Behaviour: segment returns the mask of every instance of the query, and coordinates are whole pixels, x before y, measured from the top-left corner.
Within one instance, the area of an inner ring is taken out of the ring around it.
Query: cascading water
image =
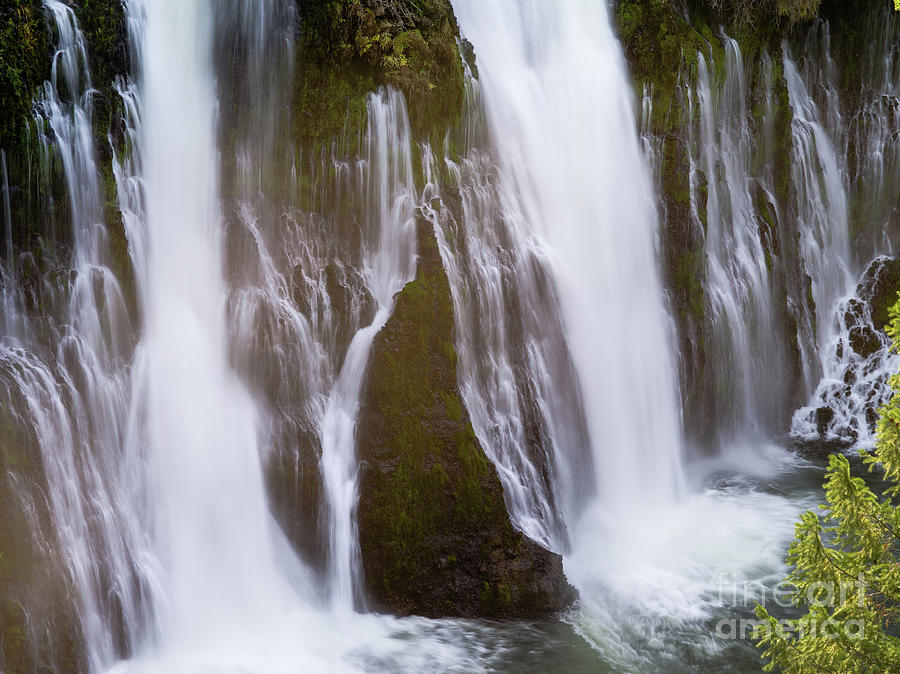
[[[797,410],[794,416],[791,431],[797,437],[810,442],[825,440],[867,449],[874,446],[874,430],[877,424],[877,412],[890,398],[892,391],[888,385],[888,378],[900,368],[900,359],[891,349],[891,343],[882,326],[876,324],[872,301],[882,278],[895,271],[896,263],[886,256],[874,260],[863,275],[863,279],[852,294],[837,303],[830,344],[825,345],[822,355],[824,373],[807,405]]]
[[[783,54],[786,82],[793,111],[792,132],[793,139],[792,176],[796,194],[796,210],[800,244],[800,253],[805,272],[809,278],[816,319],[814,343],[805,345],[801,353],[823,355],[832,339],[833,324],[831,320],[836,300],[848,292],[852,285],[848,213],[845,182],[834,143],[816,105],[785,46]],[[803,367],[808,389],[821,376],[824,363],[804,361]],[[834,100],[833,86],[825,86],[826,99]],[[833,121],[828,125],[832,130],[840,121]],[[830,112],[830,117],[837,117],[837,112]]]
[[[473,122],[466,131],[467,156],[459,163],[446,159],[451,189],[444,189],[442,199],[459,199],[459,221],[454,220],[449,209],[426,210],[437,223],[443,259],[451,284],[459,334],[460,385],[477,434],[500,473],[508,508],[518,528],[553,549],[567,549],[569,539],[562,513],[579,512],[594,494],[592,460],[580,392],[558,314],[558,298],[552,282],[546,254],[511,221],[503,218],[503,205],[490,155],[484,152],[483,110],[479,81],[467,76],[466,121]],[[440,190],[433,156],[426,145],[423,163],[429,170],[425,202],[431,190]]]
[[[204,2],[143,3],[137,0],[128,6],[134,21],[147,21],[141,34],[141,147],[145,189],[146,260],[140,266],[147,275],[139,280],[145,327],[137,353],[135,415],[143,415],[146,461],[149,472],[153,546],[162,566],[160,615],[161,643],[176,648],[203,643],[211,634],[219,637],[284,607],[290,593],[275,558],[261,468],[256,413],[252,400],[228,365],[225,323],[215,117],[216,97],[212,67],[212,4]]]
[[[475,45],[492,139],[497,149],[503,217],[514,223],[518,238],[548,261],[584,405],[595,470],[594,480],[607,532],[623,529],[614,522],[634,522],[644,509],[673,503],[681,481],[680,428],[672,359],[667,343],[668,328],[655,256],[655,215],[647,171],[642,158],[630,104],[632,97],[621,56],[604,7],[566,2],[551,6],[536,2],[478,4],[463,0],[455,3],[463,32]],[[582,513],[566,513],[573,530]]]
[[[393,297],[413,275],[415,268],[414,190],[412,182],[409,130],[403,98],[397,92],[386,91],[368,98],[368,158],[370,175],[367,198],[372,224],[366,229],[378,238],[364,243],[364,276],[377,308],[371,324],[360,329],[351,341],[342,366],[328,398],[320,425],[322,449],[322,472],[331,526],[328,568],[331,602],[338,607],[352,608],[354,593],[361,594],[358,543],[355,520],[357,459],[355,434],[360,394],[372,341],[389,317],[393,304]]]
[[[44,5],[59,38],[50,81],[45,84],[36,106],[43,155],[53,152],[60,158],[69,198],[69,214],[74,239],[72,271],[63,282],[44,281],[29,299],[5,288],[4,317],[8,331],[0,348],[0,367],[5,385],[21,396],[22,407],[12,402],[13,413],[32,427],[42,462],[57,541],[46,544],[61,551],[77,598],[82,632],[87,645],[85,666],[95,670],[131,638],[131,626],[141,622],[141,583],[135,572],[138,538],[127,506],[119,501],[120,475],[117,470],[129,396],[125,359],[131,344],[130,323],[119,284],[109,268],[109,256],[102,209],[103,195],[98,179],[92,125],[92,91],[83,37],[72,9],[63,3],[49,0]],[[15,281],[19,262],[27,262],[34,274],[34,259],[14,258],[10,239],[6,276]],[[41,300],[60,325],[50,328],[43,317],[31,315],[31,308]],[[39,342],[48,332],[57,348],[45,349]],[[103,569],[96,569],[95,559],[104,559]],[[60,297],[69,297],[63,306]]]
[[[809,403],[796,411],[790,428],[793,436],[809,441],[827,440],[864,447],[873,446],[877,410],[889,394],[886,382],[898,365],[880,324],[876,325],[873,304],[884,291],[880,277],[891,274],[892,261],[874,257],[892,251],[893,198],[900,183],[897,160],[896,116],[890,114],[897,104],[897,45],[893,37],[897,19],[891,11],[872,11],[867,20],[873,40],[862,68],[859,110],[849,116],[841,113],[835,65],[831,57],[829,25],[822,23],[809,32],[804,60],[797,64],[784,46],[785,76],[794,112],[792,127],[794,140],[793,176],[796,187],[801,251],[815,306],[815,344],[801,343]],[[857,270],[870,258],[875,258],[855,285]]]
[[[796,503],[756,490],[754,480],[736,477],[691,495],[681,486],[681,436],[672,359],[666,344],[671,334],[656,264],[656,221],[652,191],[637,135],[622,58],[603,7],[574,2],[470,2],[454,2],[464,36],[472,41],[478,58],[479,83],[470,83],[470,95],[483,93],[491,152],[472,147],[463,163],[447,162],[454,190],[443,189],[445,201],[460,191],[462,222],[439,214],[444,258],[454,290],[461,363],[477,363],[477,375],[462,374],[463,391],[472,414],[479,437],[504,478],[507,503],[519,527],[567,552],[565,571],[581,592],[579,608],[568,618],[575,629],[615,667],[628,670],[675,668],[697,648],[719,663],[749,655],[702,636],[725,610],[750,613],[752,605],[727,605],[715,594],[724,576],[771,585],[783,572],[778,543],[790,535],[790,526],[775,530],[770,522],[791,519]],[[770,300],[761,241],[754,241],[753,193],[747,173],[751,144],[745,121],[725,119],[746,109],[738,48],[731,42],[732,85],[719,102],[708,95],[701,115],[711,126],[697,146],[715,152],[718,122],[733,152],[728,180],[717,191],[737,187],[739,193],[720,198],[716,238],[710,245],[721,253],[722,291],[732,278],[759,284],[722,300],[723,324],[731,307],[736,328],[750,316],[762,316]],[[579,435],[577,421],[546,405],[557,391],[565,392],[568,350],[577,394],[567,400],[582,402],[587,432]],[[503,427],[496,418],[528,423],[530,414],[550,437],[526,430],[526,450],[507,439],[523,432]],[[797,462],[776,452],[756,462],[760,474],[770,478]],[[753,405],[766,389],[749,369],[745,407],[738,412],[753,424]],[[537,413],[524,406],[530,396],[514,392],[519,377],[532,382]],[[479,110],[473,110],[464,129],[466,140],[478,142]],[[547,513],[557,508],[569,533],[568,547]],[[693,466],[696,481],[722,468],[717,464]],[[482,340],[492,344],[490,359],[472,351]],[[580,490],[571,488],[588,465],[594,469]],[[744,246],[733,258],[726,249],[733,236]],[[495,344],[524,344],[525,357]],[[544,311],[533,324],[528,314],[537,307]],[[561,323],[560,341],[553,340],[555,322]]]
[[[745,68],[737,41],[725,37],[724,81],[718,91],[712,86],[710,68],[704,55],[698,54],[696,96],[699,109],[699,132],[697,156],[691,159],[706,178],[705,223],[694,223],[700,228],[705,224],[705,250],[707,257],[707,297],[711,326],[710,358],[716,360],[716,414],[721,443],[728,445],[740,440],[757,442],[776,427],[786,408],[784,349],[776,323],[777,316],[766,251],[773,250],[772,236],[765,233],[765,223],[757,212],[757,204],[775,205],[776,201],[770,175],[753,176],[750,169],[754,162],[764,165],[770,157],[756,157],[757,145],[750,131]],[[698,169],[692,172],[692,194],[699,195]],[[767,110],[763,123],[771,122],[771,111]]]

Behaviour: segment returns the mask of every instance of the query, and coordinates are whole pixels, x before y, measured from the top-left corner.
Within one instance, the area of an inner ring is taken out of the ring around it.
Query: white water
[[[681,437],[672,360],[665,340],[670,336],[655,261],[655,213],[631,106],[631,93],[604,8],[580,3],[482,2],[455,1],[463,34],[476,46],[480,84],[470,84],[470,96],[483,95],[493,154],[471,151],[461,164],[448,163],[461,195],[463,223],[443,220],[442,250],[454,291],[462,363],[484,363],[468,350],[482,338],[492,345],[487,376],[464,376],[463,390],[481,441],[498,466],[512,515],[524,531],[566,550],[546,513],[561,508],[571,537],[564,568],[582,596],[567,620],[616,670],[639,671],[684,667],[697,654],[723,665],[745,655],[712,635],[717,617],[750,616],[757,593],[739,607],[719,593],[721,584],[748,582],[754,588],[770,587],[784,575],[783,547],[798,511],[813,502],[807,492],[801,501],[766,492],[757,485],[805,469],[781,449],[760,447],[715,461],[690,464],[691,490],[682,487]],[[730,81],[715,100],[708,79],[699,104],[706,127],[697,161],[718,174],[710,155],[728,149],[723,183],[711,187],[710,273],[718,284],[723,335],[756,319],[752,334],[766,335],[765,311],[772,303],[750,190],[751,138],[744,119],[728,117],[747,114],[739,51],[730,43]],[[540,383],[551,379],[564,392],[566,345],[570,350],[587,424],[590,463],[579,454],[577,428],[569,436],[553,434],[555,414]],[[735,397],[742,422],[756,423],[765,385],[758,372],[767,348],[745,339],[737,345],[750,362],[736,365]],[[527,396],[512,394],[521,367],[537,390],[538,417],[551,432],[536,445],[555,454],[543,459],[526,445],[535,441],[516,427],[505,429],[496,418],[528,423]],[[527,308],[560,304],[565,344],[553,344],[551,331],[528,322]],[[579,509],[571,493],[573,472],[591,467],[593,501]],[[552,485],[546,492],[533,466],[550,465]],[[526,358],[495,345],[523,340]],[[720,479],[736,471],[758,475],[752,479]],[[478,135],[478,118],[473,117],[466,138]],[[505,436],[522,437],[517,454]]]
[[[145,328],[136,356],[135,415],[142,417],[148,475],[152,548],[160,563],[159,637],[165,648],[193,647],[263,619],[274,610],[284,610],[292,594],[276,561],[263,482],[254,403],[228,364],[225,322],[216,138],[216,95],[211,63],[212,5],[202,0],[145,3],[136,0],[128,6],[134,21],[146,20],[139,49],[141,55],[142,151],[145,196],[146,260],[139,266],[146,273],[139,281]]]
[[[4,311],[8,331],[0,350],[0,364],[6,383],[25,400],[24,409],[13,410],[31,423],[47,479],[49,504],[56,531],[40,544],[62,551],[87,643],[86,664],[93,669],[113,656],[118,639],[128,639],[129,627],[140,622],[142,611],[139,600],[141,585],[134,563],[137,542],[127,506],[118,500],[120,476],[117,470],[128,402],[128,385],[123,356],[129,347],[131,326],[117,280],[110,270],[102,209],[103,197],[96,166],[92,124],[92,91],[83,36],[71,8],[54,0],[47,0],[45,7],[59,37],[50,78],[35,104],[37,116],[49,133],[39,137],[45,155],[53,151],[60,159],[69,197],[68,208],[74,244],[68,283],[55,284],[47,280],[35,291],[45,298],[47,312],[61,312],[62,325],[50,330],[52,349],[32,349],[32,341],[49,328],[42,317],[30,316],[23,295],[5,294]],[[13,278],[17,272],[11,249],[6,270]],[[122,629],[107,622],[112,615],[122,616]],[[69,298],[65,306],[58,306],[57,294]],[[104,559],[104,569],[97,569],[96,559]]]
[[[500,195],[504,218],[512,222],[517,238],[547,261],[561,306],[566,336],[578,378],[594,458],[598,521],[589,522],[575,539],[624,530],[642,519],[642,513],[673,504],[681,483],[680,428],[673,363],[655,253],[656,219],[648,175],[640,150],[632,108],[632,96],[621,54],[603,6],[572,2],[479,2],[460,0],[454,3],[463,33],[475,45],[489,126],[499,163]],[[569,527],[576,530],[581,513],[569,512]]]
[[[322,448],[322,473],[330,520],[328,572],[330,600],[333,606],[345,609],[352,608],[354,595],[362,596],[358,540],[355,518],[357,491],[356,423],[358,414],[360,393],[373,339],[391,315],[394,295],[412,278],[415,268],[415,193],[412,182],[409,130],[402,94],[383,90],[379,95],[370,95],[368,103],[369,179],[367,201],[372,224],[366,229],[378,237],[364,255],[364,274],[377,310],[372,323],[358,331],[352,339],[339,374],[329,395],[320,425]]]
[[[831,340],[834,327],[831,319],[835,302],[852,288],[852,282],[846,177],[841,168],[832,134],[828,132],[824,115],[811,96],[786,46],[783,51],[785,77],[793,113],[792,129],[793,147],[791,161],[793,182],[796,192],[797,227],[800,234],[800,252],[805,272],[809,276],[816,319],[814,345],[807,346],[806,353],[816,353],[820,358],[827,358],[825,347]],[[823,373],[825,362],[803,362],[808,387]],[[826,99],[834,99],[833,89],[825,88]],[[829,127],[833,129],[839,122],[834,120]],[[833,86],[826,80],[827,87]]]
[[[766,163],[770,157],[757,158],[759,149],[751,132],[744,63],[736,40],[725,37],[724,81],[719,88],[710,82],[715,75],[703,54],[698,54],[696,96],[699,109],[699,132],[697,156],[691,160],[707,179],[705,234],[707,310],[712,324],[709,357],[715,361],[716,391],[716,421],[721,443],[758,442],[775,429],[786,405],[784,352],[776,325],[777,314],[765,252],[774,248],[771,232],[767,234],[753,198],[756,189],[766,204],[776,205],[770,174],[752,175],[753,162]],[[692,171],[692,194],[699,200],[698,170]],[[769,109],[762,123],[772,123]],[[764,92],[768,101],[773,97],[771,90]]]
[[[836,67],[830,54],[830,34],[827,23],[810,32],[804,60],[795,63],[787,47],[783,48],[786,78],[794,112],[794,151],[792,162],[797,189],[798,209],[804,265],[811,279],[816,311],[816,346],[804,349],[808,404],[795,412],[790,433],[805,440],[835,440],[868,448],[874,444],[875,414],[888,395],[887,378],[897,370],[897,360],[884,333],[874,327],[868,306],[856,297],[864,278],[855,278],[868,260],[892,253],[895,243],[893,206],[900,181],[896,109],[899,104],[895,94],[900,83],[894,12],[872,11],[867,19],[871,43],[861,65],[862,82],[860,109],[842,113],[837,92]],[[862,335],[870,338],[872,353],[858,353],[852,346]],[[855,239],[851,247],[851,222]]]
[[[261,437],[271,438],[271,427],[259,423],[263,413],[230,367],[225,313],[226,293],[215,124],[216,103],[209,38],[214,16],[212,5],[201,0],[164,7],[136,1],[128,7],[139,42],[141,79],[136,90],[123,90],[136,150],[116,165],[121,204],[138,275],[146,326],[136,353],[130,446],[136,471],[145,470],[149,485],[136,490],[148,507],[144,524],[151,534],[144,564],[152,575],[155,617],[145,624],[136,658],[113,667],[117,671],[227,671],[290,672],[300,668],[356,671],[380,660],[411,669],[430,666],[443,668],[466,658],[457,648],[444,644],[443,631],[457,629],[452,625],[430,627],[417,622],[351,614],[354,591],[358,592],[354,555],[355,453],[353,434],[359,389],[372,338],[388,316],[394,294],[412,273],[414,248],[408,130],[402,97],[389,93],[370,97],[369,197],[373,239],[366,245],[364,275],[380,307],[372,324],[357,332],[322,412],[323,477],[331,513],[328,589],[316,593],[307,572],[274,527],[263,488]],[[247,260],[258,270],[260,287],[238,287],[232,300],[236,344],[252,340],[251,321],[264,310],[272,310],[290,335],[315,346],[305,317],[287,308],[284,279],[275,267],[256,215],[251,182],[238,216],[254,242],[255,256]],[[403,646],[412,634],[434,643],[419,656]],[[332,610],[319,604],[319,594],[327,597]]]
[[[825,440],[837,441],[854,447],[871,449],[874,445],[878,409],[888,402],[893,393],[887,380],[900,369],[900,357],[891,350],[891,339],[874,324],[871,309],[867,301],[870,292],[866,287],[873,275],[868,269],[864,281],[850,295],[837,303],[830,340],[823,348],[822,358],[824,373],[807,405],[795,411],[791,429],[792,434],[808,441]],[[869,269],[876,269],[883,260],[875,259]]]

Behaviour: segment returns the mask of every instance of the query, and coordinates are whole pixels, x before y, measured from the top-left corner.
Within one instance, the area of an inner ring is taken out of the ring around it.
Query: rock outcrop
[[[839,330],[831,360],[835,368],[822,379],[811,404],[797,412],[792,429],[800,448],[808,452],[830,452],[836,447],[858,443],[869,444],[874,437],[880,407],[893,395],[887,379],[896,371],[897,358],[891,351],[891,341],[885,332],[889,309],[897,300],[900,289],[900,260],[886,256],[881,256],[869,263],[852,297],[843,301],[839,317]]]
[[[513,528],[504,503],[502,487],[493,464],[488,460],[474,432],[457,384],[453,309],[449,285],[431,225],[420,218],[418,226],[419,262],[417,276],[398,294],[393,315],[374,340],[363,392],[357,434],[360,459],[358,522],[363,569],[373,608],[404,614],[481,617],[532,616],[558,611],[572,601],[575,592],[564,579],[561,559]]]
[[[890,319],[888,310],[896,303],[900,289],[900,259],[887,256],[879,256],[868,265],[858,288],[857,293],[860,299],[868,304],[873,326],[879,330],[884,330]]]

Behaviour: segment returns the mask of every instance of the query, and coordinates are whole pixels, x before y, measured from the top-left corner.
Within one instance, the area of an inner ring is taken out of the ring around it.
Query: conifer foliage
[[[756,632],[757,645],[766,661],[765,669],[801,674],[827,672],[900,672],[900,499],[900,372],[890,379],[894,397],[880,411],[876,450],[862,455],[868,471],[878,474],[884,481],[883,489],[873,491],[862,478],[853,475],[847,456],[832,454],[825,480],[826,504],[820,505],[822,513],[806,512],[796,526],[795,539],[789,549],[787,561],[794,568],[787,580],[797,606],[808,611],[800,619],[779,620],[757,605],[760,622]],[[900,352],[900,301],[891,309],[891,321],[887,329],[896,350]]]

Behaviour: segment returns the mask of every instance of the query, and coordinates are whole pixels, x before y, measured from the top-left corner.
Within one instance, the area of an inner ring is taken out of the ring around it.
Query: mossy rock
[[[127,76],[130,68],[127,25],[123,0],[80,0],[74,7],[78,21],[86,42],[92,81],[97,91],[94,97],[94,136],[98,155],[103,163],[108,166],[111,156],[107,135],[111,130],[116,138],[122,130],[119,121],[121,114],[119,96],[115,89],[116,78]]]
[[[52,54],[52,48],[40,0],[6,0],[0,7],[0,145],[9,155],[20,151],[28,122],[31,118],[32,102],[38,86],[49,77]]]
[[[480,445],[459,392],[451,294],[432,226],[421,218],[418,223],[419,258],[417,276],[397,295],[394,313],[374,340],[362,394],[357,436],[360,460],[358,520],[360,547],[367,588],[374,608],[406,615],[482,617],[535,616],[560,610],[574,599],[574,591],[565,580],[560,556],[548,551],[512,527],[497,472]]]
[[[412,132],[419,138],[431,140],[437,146],[447,128],[461,115],[463,100],[463,67],[457,44],[459,29],[449,0],[296,0],[301,18],[295,89],[295,135],[303,147],[312,152],[338,138],[343,138],[344,149],[351,153],[358,150],[359,132],[364,126],[366,117],[366,95],[381,85],[391,85],[403,92],[407,101]]]

